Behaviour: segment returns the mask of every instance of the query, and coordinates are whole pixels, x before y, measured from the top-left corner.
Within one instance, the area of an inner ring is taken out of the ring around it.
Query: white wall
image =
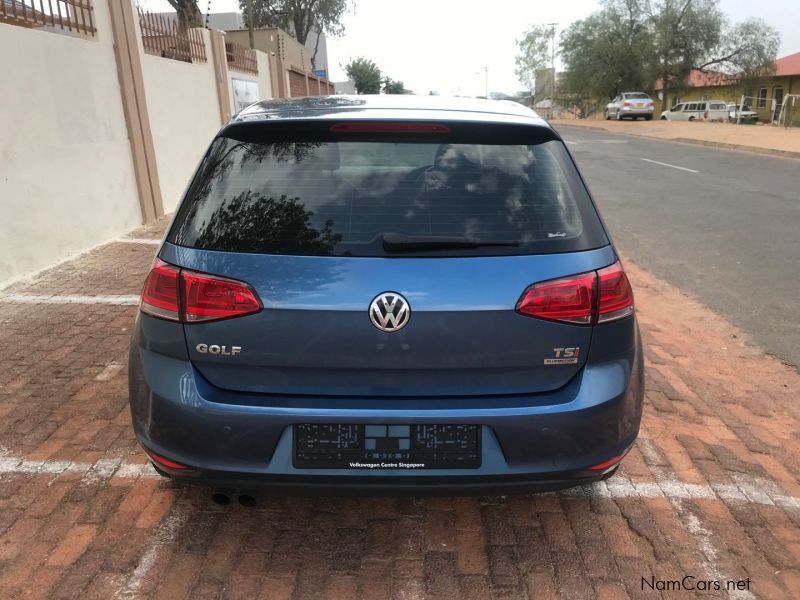
[[[3,58],[0,80],[0,259],[0,285],[116,237],[142,222],[112,43],[111,25],[106,2],[95,2],[94,18],[98,32],[93,40],[0,23],[0,54]]]
[[[165,213],[172,212],[176,207],[199,161],[222,124],[220,114],[208,31],[201,30],[205,42],[208,63],[189,63],[142,53],[142,66],[147,104]]]
[[[116,64],[108,2],[117,0],[94,1],[95,39],[64,35],[0,23],[0,56],[4,57],[0,74],[0,288],[13,280],[119,236],[141,224],[142,218]],[[146,101],[165,213],[174,211],[196,167],[209,144],[222,125],[209,32],[201,29],[206,48],[207,63],[187,63],[144,53],[138,23],[136,27]],[[258,81],[260,98],[272,98],[268,55],[257,51],[258,77],[230,71],[230,76]]]

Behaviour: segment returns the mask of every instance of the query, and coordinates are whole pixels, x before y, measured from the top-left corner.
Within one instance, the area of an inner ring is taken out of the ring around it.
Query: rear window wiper
[[[519,246],[521,242],[514,240],[501,240],[481,239],[453,236],[454,237],[444,236],[408,235],[397,233],[385,233],[382,238],[384,250],[392,252],[443,249],[470,249],[491,246]]]

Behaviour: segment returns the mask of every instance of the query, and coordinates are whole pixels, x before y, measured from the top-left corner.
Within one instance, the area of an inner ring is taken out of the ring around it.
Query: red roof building
[[[785,97],[789,95],[800,95],[800,52],[778,58],[775,63],[775,71],[773,75],[754,82],[743,83],[738,76],[714,71],[692,70],[680,92],[680,98],[669,97],[670,104],[679,101],[716,99],[739,103],[742,95],[747,96],[745,103],[758,112],[760,120],[768,122],[777,120]],[[658,80],[654,88],[658,91],[663,90],[662,81]]]
[[[790,76],[796,76],[800,75],[800,52],[799,52],[777,59],[775,64],[776,68],[775,76],[779,77]]]
[[[693,69],[687,78],[686,85],[691,88],[712,87],[734,85],[739,82],[739,78],[735,75],[714,71]],[[800,52],[776,59],[774,77],[787,77],[800,76]],[[659,92],[662,88],[662,80],[658,79],[654,88]],[[792,93],[800,93],[800,89],[798,91]]]

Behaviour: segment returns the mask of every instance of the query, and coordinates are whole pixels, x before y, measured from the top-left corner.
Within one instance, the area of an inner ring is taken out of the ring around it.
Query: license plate
[[[459,425],[423,424],[401,425],[315,424],[300,424],[293,427],[294,450],[293,461],[294,468],[350,469],[367,470],[380,469],[403,470],[443,469],[468,469],[481,467],[481,430],[479,425]]]
[[[640,108],[644,107],[644,104],[642,103],[637,103],[634,105],[638,108]]]

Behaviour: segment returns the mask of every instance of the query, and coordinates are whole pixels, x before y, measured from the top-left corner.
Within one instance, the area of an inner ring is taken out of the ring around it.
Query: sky
[[[357,0],[344,19],[345,35],[327,40],[331,80],[346,80],[343,67],[350,59],[362,56],[374,60],[386,76],[403,81],[407,87],[418,93],[427,93],[432,90],[444,95],[484,95],[487,81],[489,91],[511,93],[522,89],[514,74],[515,42],[531,24],[557,23],[560,31],[576,20],[584,18],[599,7],[596,0],[559,0],[547,2],[531,0],[493,0],[486,2],[471,0],[405,0],[398,2],[383,0]],[[759,16],[780,32],[782,40],[779,57],[800,51],[800,0],[721,0],[720,6],[733,23],[754,16]],[[210,0],[211,12],[238,11],[238,0]],[[143,7],[155,10],[170,10],[166,0],[138,0]],[[205,13],[209,0],[199,0],[201,11]]]

